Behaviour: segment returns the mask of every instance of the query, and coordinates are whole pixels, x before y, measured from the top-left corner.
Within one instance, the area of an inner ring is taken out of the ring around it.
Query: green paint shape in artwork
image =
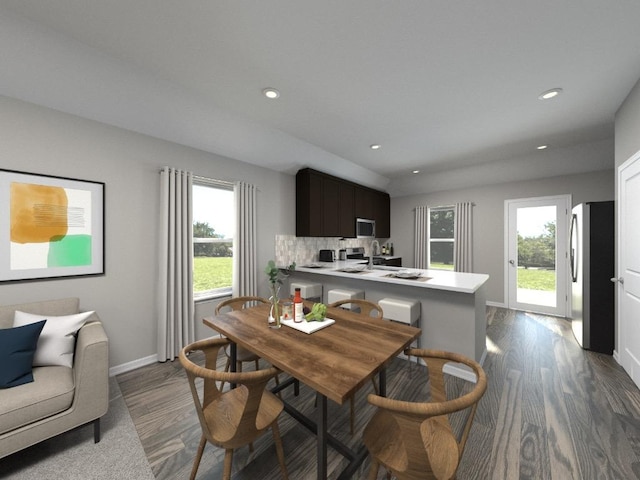
[[[52,239],[49,245],[48,260],[48,267],[61,267],[84,266],[91,265],[92,262],[91,235],[67,235],[63,237],[56,237]]]

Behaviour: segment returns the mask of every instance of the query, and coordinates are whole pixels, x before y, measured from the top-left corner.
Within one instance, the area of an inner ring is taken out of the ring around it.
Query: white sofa
[[[34,382],[0,390],[0,458],[85,424],[93,423],[95,443],[100,441],[100,419],[107,411],[109,403],[108,376],[109,359],[108,352],[108,339],[98,316],[94,313],[80,329],[77,334],[72,368],[61,366],[33,367]],[[61,316],[80,313],[78,297],[6,306],[0,306],[0,328],[12,328],[16,310],[40,315]]]

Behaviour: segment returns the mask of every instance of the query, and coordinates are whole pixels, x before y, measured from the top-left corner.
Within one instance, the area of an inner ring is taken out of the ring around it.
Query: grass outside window
[[[220,288],[232,287],[232,257],[194,257],[193,279],[194,293],[202,292]]]
[[[519,268],[518,271],[517,284],[517,288],[544,291],[555,291],[556,287],[556,274],[555,270],[535,269],[529,269]]]

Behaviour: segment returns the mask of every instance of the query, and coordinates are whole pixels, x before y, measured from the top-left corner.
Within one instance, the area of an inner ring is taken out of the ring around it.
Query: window
[[[454,270],[454,223],[455,212],[454,207],[429,208],[429,268],[437,269]]]
[[[220,184],[198,183],[194,180],[193,189],[193,280],[194,299],[198,299],[225,294],[229,294],[232,290],[233,238],[235,230],[234,195],[232,187]]]

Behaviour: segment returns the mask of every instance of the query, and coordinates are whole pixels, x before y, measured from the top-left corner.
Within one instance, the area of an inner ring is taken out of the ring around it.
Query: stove
[[[351,248],[347,248],[346,251],[346,259],[365,259],[364,253],[365,251],[364,247],[355,247]]]

